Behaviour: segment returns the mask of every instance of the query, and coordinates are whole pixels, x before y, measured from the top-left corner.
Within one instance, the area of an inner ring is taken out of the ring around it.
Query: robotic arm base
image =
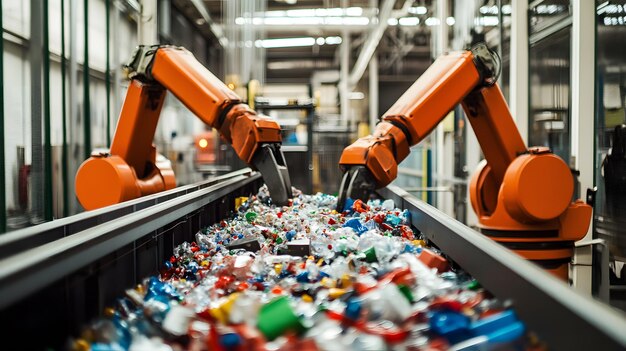
[[[78,200],[86,210],[92,210],[134,199],[147,195],[174,188],[176,184],[175,176],[169,162],[156,162],[149,165],[147,175],[138,179],[135,172],[120,156],[100,155],[91,157],[83,163],[76,174],[75,189]]]

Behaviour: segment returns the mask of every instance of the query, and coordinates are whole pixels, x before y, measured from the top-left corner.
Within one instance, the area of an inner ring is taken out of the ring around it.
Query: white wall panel
[[[30,66],[26,60],[27,58],[25,50],[19,46],[5,41],[3,57],[4,63],[4,80],[5,84],[4,93],[5,132],[4,139],[5,146],[6,200],[8,209],[15,209],[17,205],[17,181],[18,171],[17,146],[25,147],[25,163],[30,163],[31,150],[30,127]]]
[[[12,0],[8,1],[2,1],[3,25],[4,29],[26,38],[30,38],[30,1],[24,0]]]

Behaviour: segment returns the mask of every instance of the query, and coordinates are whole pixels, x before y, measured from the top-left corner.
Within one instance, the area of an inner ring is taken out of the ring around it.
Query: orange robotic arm
[[[435,128],[455,105],[461,102],[486,158],[470,181],[470,199],[484,233],[516,250],[529,259],[556,261],[570,258],[574,241],[581,239],[587,231],[591,216],[591,207],[579,200],[572,203],[574,181],[568,166],[546,148],[527,148],[517,129],[500,89],[496,83],[500,68],[499,58],[482,43],[467,51],[444,54],[415,82],[385,114],[372,135],[358,140],[344,150],[339,163],[345,173],[340,188],[338,208],[343,209],[347,198],[367,198],[374,189],[384,187],[396,178],[398,165],[410,152],[409,147],[420,142]],[[544,251],[536,250],[540,245]],[[563,273],[561,264],[559,274]]]
[[[499,68],[494,65],[499,64],[485,46],[478,46],[473,51],[453,52],[440,57],[428,69],[399,99],[383,116],[372,135],[358,140],[344,150],[340,160],[341,167],[347,172],[340,188],[348,193],[340,193],[340,201],[353,194],[364,196],[368,191],[385,186],[397,177],[397,165],[408,156],[410,147],[420,142],[438,125],[452,108],[459,103],[474,90],[483,87],[500,91],[498,87],[488,82],[494,82]],[[510,162],[517,153],[525,152],[526,148],[509,115],[509,120],[503,122],[504,118],[498,118],[496,122],[507,130],[484,130],[481,134],[491,134],[487,139],[505,136],[508,142],[501,141],[492,158],[498,169],[506,169],[506,161]],[[490,106],[504,101],[489,102]],[[365,179],[356,182],[356,177]],[[491,120],[493,116],[483,116]],[[493,123],[484,125],[495,127]]]
[[[231,144],[240,158],[261,172],[275,203],[285,204],[291,196],[290,179],[280,147],[281,140],[280,127],[273,119],[260,116],[242,102],[240,98],[222,82],[196,60],[192,54],[183,48],[167,46],[139,46],[128,66],[131,80],[118,123],[109,154],[94,155],[82,164],[76,175],[76,194],[83,207],[89,210],[129,200],[175,187],[174,173],[168,163],[157,162],[155,148],[152,142],[167,89],[205,123],[218,130],[223,138]]]

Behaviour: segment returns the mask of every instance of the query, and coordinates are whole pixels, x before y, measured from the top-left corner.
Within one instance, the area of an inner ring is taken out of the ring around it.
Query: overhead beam
[[[333,24],[325,25],[295,24],[286,25],[268,24],[254,24],[255,28],[269,32],[278,33],[288,33],[301,32],[300,34],[308,33],[312,31],[319,34],[321,36],[336,35],[340,34],[345,30],[346,30],[352,33],[361,33],[371,29],[371,24],[357,25],[343,25],[339,24],[335,25]],[[416,26],[403,26],[399,25],[403,31],[414,32],[424,31],[424,26],[420,25]],[[244,25],[238,25],[234,26],[234,30],[243,30]],[[394,16],[390,16],[387,18],[395,18]]]
[[[228,44],[228,40],[225,36],[222,26],[214,22],[211,18],[205,6],[204,5],[202,0],[190,0],[198,12],[209,26],[211,32],[217,39],[220,45],[224,47]]]
[[[347,86],[351,89],[357,84],[363,75],[388,25],[388,20],[392,12],[395,0],[386,0],[381,7],[378,19],[378,23],[371,33],[368,39],[363,46],[352,71],[348,77]]]
[[[379,114],[378,115],[379,103],[379,90],[378,67],[378,59],[376,55],[374,55],[371,60],[369,64],[369,92],[368,96],[369,106],[369,121],[370,131],[373,132],[375,127],[378,122]]]
[[[512,0],[512,7],[511,16],[510,61],[509,100],[512,112],[516,122],[517,127],[524,141],[528,143],[528,108],[529,94],[528,90],[529,86],[528,71],[529,53],[528,46],[528,1],[524,0]]]
[[[348,84],[349,78],[350,48],[350,34],[346,32],[342,34],[343,41],[340,47],[340,80],[338,85],[338,89],[340,98],[340,110],[341,120],[344,126],[347,126],[350,119],[349,98],[348,100],[349,88]]]

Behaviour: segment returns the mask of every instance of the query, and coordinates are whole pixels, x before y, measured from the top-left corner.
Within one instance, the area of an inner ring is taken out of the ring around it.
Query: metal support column
[[[69,0],[70,11],[69,18],[69,73],[68,102],[69,108],[68,143],[68,154],[72,156],[68,158],[68,174],[74,174],[82,160],[82,155],[80,151],[81,139],[80,124],[81,126],[80,109],[78,98],[78,85],[79,81],[77,57],[78,57],[77,41],[78,19],[78,4],[80,0]],[[76,213],[80,207],[77,202],[76,198],[72,195],[68,208],[68,214]],[[66,191],[73,194],[74,184],[74,177],[69,176],[68,179],[68,187]]]
[[[84,126],[83,124],[84,132],[84,158],[86,159],[90,157],[92,147],[91,138],[91,119],[90,96],[89,60],[89,8],[88,6],[89,0],[84,0],[83,4],[84,8],[84,52],[83,75],[83,117]]]
[[[43,15],[43,8],[41,0],[31,0],[30,5],[30,32],[31,34],[29,52],[31,75],[31,150],[32,154],[31,159],[30,184],[31,202],[31,221],[36,222],[42,221],[44,217],[44,204],[45,200],[44,193],[44,165],[43,150],[42,139],[43,141],[42,108],[43,104],[42,97],[42,57],[43,35],[42,31]]]
[[[466,122],[466,160],[465,158],[467,173],[472,174],[476,169],[481,159],[481,151],[480,146],[470,124]],[[466,208],[466,225],[475,228],[478,226],[478,220],[477,216],[469,202],[470,197],[469,190],[469,185],[467,188],[466,196],[468,205]],[[468,184],[469,184],[469,177],[468,179]]]
[[[369,62],[368,68],[369,70],[369,78],[368,76],[369,83],[369,126],[370,132],[372,134],[379,119],[379,88],[378,65],[378,57],[375,51]],[[378,8],[379,4],[379,0],[369,0],[369,8]],[[375,27],[379,19],[372,15],[371,23],[372,31]]]
[[[5,146],[4,144],[5,138],[3,137],[0,143],[0,234],[6,232],[6,222],[7,222],[5,181],[6,174],[5,169]],[[0,135],[4,136],[4,90],[3,81],[4,83],[3,66],[3,40],[0,40]],[[2,15],[2,1],[0,0],[0,28],[3,28]]]
[[[349,98],[348,97],[349,93],[348,86],[349,66],[350,58],[350,35],[349,31],[345,30],[342,33],[342,41],[340,49],[340,79],[338,89],[339,87],[340,105],[340,112],[342,123],[347,126],[349,124],[350,118]]]
[[[369,117],[370,133],[372,133],[378,121],[379,117],[378,108],[379,110],[379,88],[378,65],[378,61],[377,56],[378,55],[374,54],[371,59],[369,63]]]
[[[138,22],[138,36],[139,44],[144,45],[151,45],[158,44],[159,40],[158,39],[157,12],[157,0],[141,0],[141,12],[140,19]]]
[[[111,84],[110,80],[111,76],[110,67],[110,10],[111,12],[110,6],[111,0],[105,0],[105,19],[106,43],[105,76],[106,104],[106,145],[109,146],[111,145],[111,103],[110,99],[111,91]]]
[[[512,0],[511,20],[510,67],[510,93],[509,98],[511,111],[524,142],[528,143],[528,122],[529,100],[529,52],[528,29],[528,1],[522,0]]]
[[[595,105],[595,85],[590,82],[595,82],[595,66],[596,12],[595,1],[572,1],[572,27],[571,78],[572,89],[571,144],[571,165],[580,172],[579,181],[580,186],[579,191],[580,196],[585,197],[587,189],[594,188],[594,179],[595,165],[594,161],[595,137],[594,119]],[[582,247],[576,249],[570,277],[575,288],[583,293],[591,294],[592,270],[592,252],[591,247]],[[588,241],[592,239],[592,224],[583,240]]]
[[[69,215],[69,194],[70,190],[68,177],[69,177],[68,167],[67,134],[67,119],[66,96],[66,68],[67,62],[66,62],[65,39],[65,0],[61,0],[61,81],[61,95],[62,117],[61,115],[62,123],[62,161],[63,207],[63,216],[65,217]]]
[[[448,50],[448,26],[446,22],[448,15],[449,11],[448,0],[437,0],[436,7],[437,5],[436,13],[439,23],[436,27],[436,34],[435,43],[434,58],[438,57]]]
[[[113,97],[113,108],[115,120],[117,120],[117,116],[121,108],[122,101],[119,82],[121,81],[120,69],[114,69],[112,73],[112,80],[114,83],[112,87]],[[111,35],[111,40],[114,44],[120,42],[120,10],[116,4],[118,2],[113,2],[114,12],[112,18],[112,25],[113,31]],[[113,45],[111,49],[111,55],[112,59],[111,66],[117,68],[121,66],[123,62],[120,61],[120,49],[118,45]]]
[[[446,174],[444,165],[446,157],[453,158],[454,154],[453,148],[449,150],[445,146],[445,136],[443,123],[439,123],[435,129],[434,148],[431,150],[434,151],[434,163],[433,172],[424,173],[427,175],[434,174],[436,179],[435,183],[431,178],[429,181],[429,186],[442,186],[441,179],[447,176],[453,176],[452,172]],[[435,48],[434,57],[435,59],[440,56],[449,49],[449,29],[446,21],[449,14],[449,7],[448,0],[438,0],[436,4],[437,7],[436,12],[439,23],[436,27]],[[431,201],[434,196],[436,202],[431,202],[428,203],[435,203],[437,208],[442,209],[444,208],[443,196],[429,192],[428,196]]]
[[[307,187],[307,191],[309,194],[313,194],[313,172],[314,168],[313,164],[314,142],[314,135],[313,133],[315,117],[315,109],[314,105],[312,105],[306,109],[307,117],[306,124],[307,122]]]
[[[49,11],[48,0],[42,0],[43,11],[42,22],[43,31],[42,36],[43,40],[42,47],[43,69],[43,103],[44,137],[44,202],[44,219],[50,222],[53,218],[53,205],[52,162],[51,127],[50,96],[50,64],[48,15]]]

